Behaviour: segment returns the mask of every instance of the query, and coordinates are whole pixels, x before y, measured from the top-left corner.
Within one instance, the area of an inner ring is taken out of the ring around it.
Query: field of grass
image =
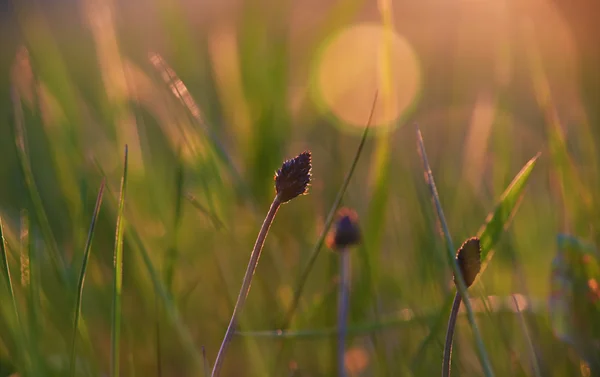
[[[452,355],[452,376],[600,376],[600,211],[600,132],[594,61],[562,12],[547,2],[436,1],[282,1],[58,0],[54,1],[15,1],[0,5],[0,221],[2,263],[0,285],[0,376],[209,376],[230,320],[257,235],[276,195],[274,174],[289,159],[311,150],[312,166],[309,192],[279,206],[222,364],[221,376],[429,376],[441,374],[445,336],[455,291],[453,256],[467,238],[481,239],[481,269],[466,298],[466,281],[456,279],[464,302],[457,316]],[[357,213],[362,242],[346,251],[349,273],[340,275],[341,257],[325,240],[339,207],[351,208]],[[340,368],[338,295],[342,279],[348,286],[347,324]]]

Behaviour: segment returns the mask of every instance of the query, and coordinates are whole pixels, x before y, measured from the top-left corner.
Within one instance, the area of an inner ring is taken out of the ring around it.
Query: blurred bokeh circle
[[[415,102],[421,86],[421,73],[416,53],[406,39],[391,29],[375,23],[361,23],[346,28],[325,40],[315,60],[312,80],[314,97],[323,110],[329,112],[348,125],[362,128],[366,124],[373,102],[374,94],[379,93],[372,124],[377,127],[391,129]]]

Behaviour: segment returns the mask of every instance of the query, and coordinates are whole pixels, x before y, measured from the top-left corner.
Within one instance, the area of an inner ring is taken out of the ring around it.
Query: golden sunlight
[[[325,111],[330,111],[342,121],[350,125],[360,127],[364,126],[371,108],[375,92],[378,92],[378,101],[372,125],[392,128],[398,120],[410,107],[414,102],[421,84],[420,68],[414,51],[405,38],[379,24],[360,24],[348,28],[326,41],[317,59],[313,73],[313,92]]]

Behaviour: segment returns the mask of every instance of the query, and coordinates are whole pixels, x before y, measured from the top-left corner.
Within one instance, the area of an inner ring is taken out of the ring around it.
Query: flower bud
[[[467,288],[471,286],[480,270],[481,266],[481,262],[480,257],[481,253],[480,242],[479,238],[473,237],[464,242],[458,251],[456,259]],[[456,285],[456,275],[453,279]]]
[[[277,194],[282,203],[288,202],[296,197],[307,193],[309,184],[311,180],[311,171],[312,167],[311,160],[311,151],[305,151],[296,157],[285,161],[275,175],[275,186]]]
[[[361,239],[361,233],[358,224],[358,216],[354,210],[347,208],[341,208],[337,214],[337,218],[330,231],[327,238],[327,243],[328,247],[334,250],[341,250],[347,247],[355,245],[359,243]]]

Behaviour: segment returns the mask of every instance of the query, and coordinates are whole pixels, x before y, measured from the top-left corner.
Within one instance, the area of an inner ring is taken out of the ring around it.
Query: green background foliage
[[[338,257],[325,249],[318,254],[287,332],[277,335],[293,301],[294,292],[355,157],[377,87],[382,104],[390,87],[402,91],[403,83],[390,73],[403,67],[382,63],[378,78],[355,67],[352,59],[339,58],[339,70],[349,69],[348,90],[364,103],[364,119],[352,124],[326,105],[314,70],[329,39],[351,25],[367,22],[393,30],[411,45],[421,78],[408,106],[391,123],[373,124],[341,204],[358,212],[365,242],[352,251],[352,279],[348,336],[348,367],[352,376],[428,376],[440,373],[445,325],[454,288],[443,237],[419,159],[414,123],[421,127],[441,203],[456,247],[471,236],[482,236],[483,258],[495,257],[469,291],[478,327],[496,376],[534,376],[534,362],[539,363],[542,376],[587,375],[581,362],[598,363],[555,335],[554,306],[548,306],[558,233],[568,233],[593,245],[599,242],[598,191],[599,48],[589,38],[596,24],[585,22],[598,6],[582,0],[565,9],[544,2],[365,2],[356,0],[291,2],[259,0],[198,2],[160,0],[104,2],[66,0],[54,2],[17,1],[0,5],[0,213],[6,245],[5,256],[11,279],[0,282],[0,376],[68,376],[78,285],[89,233],[93,235],[85,275],[74,355],[76,376],[102,376],[110,372],[115,240],[125,143],[129,151],[123,223],[123,271],[119,351],[121,376],[202,376],[204,348],[211,364],[229,320],[254,240],[274,194],[273,175],[283,160],[310,148],[313,156],[313,181],[309,194],[282,206],[268,236],[236,336],[226,358],[223,376],[335,376],[335,322]],[[482,373],[467,316],[460,313],[454,342],[453,375],[476,376]],[[524,165],[540,151],[539,157],[514,196],[501,196]],[[577,303],[588,320],[598,313],[595,304]],[[106,183],[99,213],[93,212],[103,178]],[[510,294],[519,294],[522,318],[515,310]],[[493,212],[492,228],[482,228]],[[580,273],[576,287],[586,289]],[[385,62],[386,53],[371,57]]]

